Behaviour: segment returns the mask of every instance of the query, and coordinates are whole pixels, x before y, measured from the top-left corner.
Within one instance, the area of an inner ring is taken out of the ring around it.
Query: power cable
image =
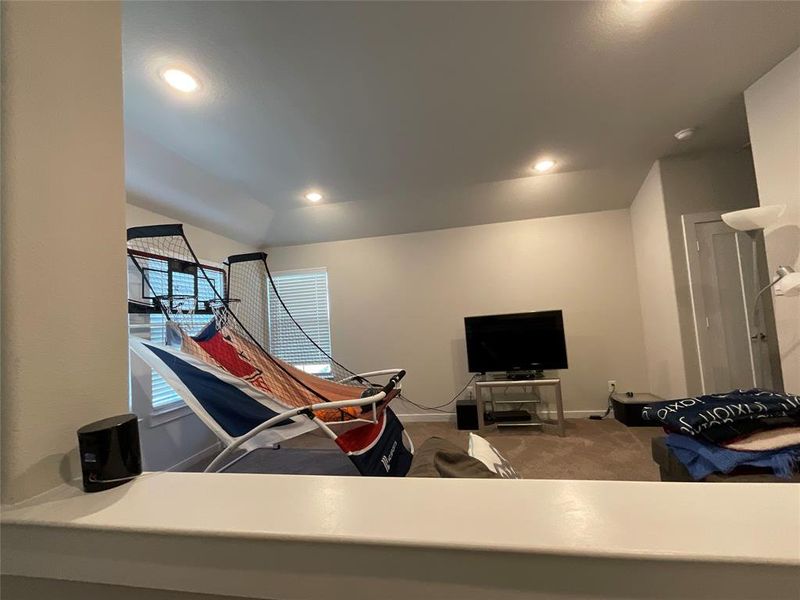
[[[478,375],[474,374],[458,393],[449,401],[443,404],[435,406],[425,406],[418,404],[401,394],[400,398],[418,408],[425,410],[432,410],[438,412],[447,413],[448,411],[440,410],[443,408],[451,404],[456,401],[475,379]]]

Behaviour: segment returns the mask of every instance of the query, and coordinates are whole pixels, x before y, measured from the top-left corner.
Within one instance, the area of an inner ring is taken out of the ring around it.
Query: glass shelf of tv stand
[[[492,404],[491,413],[493,417],[493,424],[499,428],[512,427],[544,427],[544,422],[539,416],[536,406],[542,402],[539,398],[528,400],[503,400],[496,403],[498,405],[506,405],[517,406],[529,404],[533,404],[532,411],[527,410],[523,411],[528,414],[528,419],[510,420],[506,421],[502,420],[503,415],[513,412],[519,413],[520,411],[498,410],[493,401]]]
[[[494,423],[498,428],[517,427],[544,427],[544,423],[542,421],[530,420],[532,421],[527,421],[499,423]]]
[[[538,414],[537,405],[541,404],[541,399],[537,393],[531,393],[528,398],[522,399],[513,399],[503,398],[499,401],[494,398],[494,388],[489,388],[489,395],[490,412],[494,426],[499,428],[514,427],[543,427],[544,423]],[[504,409],[499,409],[498,406],[504,407],[511,406],[523,406],[525,405],[533,405],[530,410],[524,410],[528,415],[528,419],[501,420],[504,414],[516,413],[523,412]]]
[[[540,404],[542,401],[538,397],[534,399],[526,400],[505,400],[495,401],[495,404],[501,405],[505,405],[507,404],[511,405],[524,404]]]

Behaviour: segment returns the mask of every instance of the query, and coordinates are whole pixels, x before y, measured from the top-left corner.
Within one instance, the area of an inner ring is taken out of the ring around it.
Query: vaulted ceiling
[[[741,147],[748,141],[742,91],[800,44],[800,2],[690,2],[613,0],[606,2],[459,3],[213,2],[125,2],[123,21],[127,182],[129,201],[249,243],[271,246],[389,234],[625,207],[630,204],[651,163],[661,156],[704,149]],[[158,74],[171,65],[195,74],[202,86],[196,94],[182,94],[166,86]],[[543,155],[558,162],[552,173],[536,176],[529,167]],[[699,128],[692,141],[678,142],[672,134],[691,125]],[[310,188],[322,191],[324,200],[312,206],[303,196]]]

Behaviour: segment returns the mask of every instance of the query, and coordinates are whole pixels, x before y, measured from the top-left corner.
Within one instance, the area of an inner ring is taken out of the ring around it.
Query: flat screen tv
[[[547,370],[564,369],[568,367],[562,312],[561,310],[496,315],[465,317],[466,341],[469,371],[475,373]]]

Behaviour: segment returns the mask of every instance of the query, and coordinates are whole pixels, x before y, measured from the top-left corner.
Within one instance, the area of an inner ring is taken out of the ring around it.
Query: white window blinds
[[[326,355],[331,355],[331,343],[329,309],[328,282],[326,269],[314,269],[273,274],[273,280],[285,307],[281,303],[270,285],[268,300],[269,324],[269,340],[270,352],[279,358],[310,373],[323,376],[331,373],[331,363]],[[310,336],[322,350],[317,349],[300,330],[297,325]]]

